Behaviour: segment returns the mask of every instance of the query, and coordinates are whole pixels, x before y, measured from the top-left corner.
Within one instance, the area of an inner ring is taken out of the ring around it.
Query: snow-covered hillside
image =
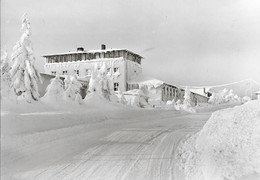
[[[201,131],[187,139],[179,148],[176,156],[178,160],[178,164],[182,171],[185,175],[187,180],[213,180],[256,179],[260,179],[260,101],[255,100],[234,108],[230,108],[214,112]]]

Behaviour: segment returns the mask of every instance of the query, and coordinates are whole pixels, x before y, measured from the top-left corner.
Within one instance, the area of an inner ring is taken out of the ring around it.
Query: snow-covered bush
[[[119,90],[118,91],[118,95],[117,93],[118,101],[119,103],[123,104],[127,104],[127,102],[125,97],[123,93]]]
[[[166,103],[166,109],[175,109],[175,100],[174,99],[172,100],[168,100]]]
[[[72,76],[68,75],[65,79],[64,82],[65,84],[64,99],[67,100],[75,101],[77,96],[77,102],[81,101],[80,100],[80,89],[82,86],[82,84],[77,80],[77,76],[76,75]]]
[[[252,100],[251,99],[251,98],[247,96],[244,96],[241,101],[243,102],[241,103],[245,103]]]
[[[228,91],[228,88],[227,90],[226,88],[221,91],[217,92],[213,92],[212,95],[211,97],[210,95],[210,98],[208,102],[211,104],[220,104],[236,102],[240,102],[241,100],[241,98],[234,94],[232,89]]]
[[[38,87],[37,83],[42,81],[41,80],[40,75],[38,71],[35,66],[35,59],[32,46],[30,39],[31,33],[31,28],[30,24],[28,20],[27,14],[24,14],[22,18],[22,29],[23,33],[20,39],[14,47],[13,49],[14,51],[12,54],[12,67],[10,72],[11,82],[11,86],[14,90],[16,94],[16,95],[20,97],[17,99],[24,99],[28,102],[32,102],[34,99],[35,101],[39,99]]]
[[[247,179],[251,178],[256,180],[260,173],[260,101],[251,101],[243,105],[214,112],[201,131],[187,139],[185,142],[180,144],[177,150],[176,156],[178,165],[185,175],[187,180],[226,180]]]
[[[175,104],[175,106],[174,106],[176,110],[181,110],[182,108],[182,104],[180,99],[178,99]]]
[[[55,101],[61,101],[63,98],[64,91],[63,87],[63,83],[59,76],[60,75],[56,75],[56,77],[52,79],[51,80],[50,84],[47,87],[45,95],[41,98],[43,99],[41,100],[50,102]]]

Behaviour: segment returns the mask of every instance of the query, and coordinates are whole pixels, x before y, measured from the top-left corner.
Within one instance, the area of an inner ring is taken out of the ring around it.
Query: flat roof
[[[51,56],[62,55],[77,54],[92,53],[102,53],[116,51],[126,51],[140,57],[140,58],[144,58],[138,54],[133,52],[126,49],[122,49],[110,48],[112,49],[108,49],[102,50],[103,49],[98,50],[94,50],[80,51],[67,52],[63,53],[50,54],[44,55],[42,56],[45,57]]]

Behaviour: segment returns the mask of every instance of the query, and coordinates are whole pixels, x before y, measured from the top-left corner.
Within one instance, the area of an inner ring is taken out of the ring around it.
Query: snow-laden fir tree
[[[35,66],[35,60],[36,62],[34,55],[32,45],[30,38],[31,34],[31,27],[26,12],[22,17],[22,35],[20,39],[14,47],[13,50],[12,57],[11,55],[12,61],[12,67],[10,72],[11,80],[11,86],[14,90],[17,96],[18,96],[23,99],[26,99],[27,102],[31,102],[33,100],[39,100],[38,86],[37,82],[41,82],[40,75],[38,71]]]
[[[9,60],[8,54],[6,50],[1,50],[1,81],[3,82],[7,82],[9,85],[11,80],[10,77],[10,68],[11,70],[10,63],[10,58]]]
[[[110,91],[109,82],[107,74],[107,68],[105,63],[104,63],[98,73],[99,81],[100,84],[103,97],[107,98],[106,99],[110,100],[110,94],[111,96]]]
[[[119,90],[118,91],[118,102],[125,105],[126,104],[127,104],[126,98],[125,97],[123,93]]]
[[[1,49],[1,75],[0,73],[1,79],[1,100],[4,96],[6,98],[10,98],[10,95],[14,96],[14,92],[13,94],[11,90],[10,92],[10,85],[11,81],[10,76],[10,68],[11,70],[10,64],[10,60],[6,51],[2,51]]]
[[[192,103],[190,95],[190,93],[191,95],[189,87],[186,87],[185,90],[184,99],[183,104],[189,106],[191,106],[191,101]]]
[[[96,65],[93,69],[93,71],[91,73],[91,77],[89,81],[89,84],[88,93],[96,93],[100,95],[102,95],[101,88],[101,86],[99,82],[100,80],[98,76],[97,68]]]
[[[63,86],[63,82],[60,78],[59,75],[56,75],[56,77],[52,79],[51,79],[50,83],[47,87],[45,95],[41,98],[45,101],[51,102],[52,101],[58,101],[62,100],[62,96],[64,92]]]
[[[99,71],[96,65],[95,67],[94,67],[92,72],[89,84],[88,92],[90,93],[94,93],[98,94],[108,100],[113,102],[117,102],[117,98],[115,94],[114,93],[113,86],[113,82],[111,78],[107,74],[107,69],[106,64],[103,64]]]
[[[65,83],[65,89],[66,87],[64,94],[64,99],[66,100],[70,100],[75,101],[77,96],[77,101],[81,101],[79,100],[80,94],[80,89],[82,86],[82,85],[78,80],[76,75],[72,76],[68,75],[64,81]]]

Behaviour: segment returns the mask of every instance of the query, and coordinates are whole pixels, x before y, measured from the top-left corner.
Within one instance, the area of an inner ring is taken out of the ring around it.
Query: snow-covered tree
[[[94,67],[92,72],[91,73],[91,79],[90,77],[88,92],[91,93],[96,93],[101,95],[101,86],[99,82],[100,80],[98,76],[97,67]]]
[[[186,87],[185,90],[184,99],[183,104],[189,106],[191,106],[192,103],[190,95],[191,94],[190,91],[189,87]]]
[[[100,69],[98,72],[97,68],[98,70],[97,66],[95,66],[93,71],[92,72],[89,84],[89,87],[88,92],[90,93],[94,93],[98,94],[108,100],[113,102],[117,102],[118,101],[113,89],[113,81],[110,76],[107,75],[107,68],[105,62]]]
[[[11,81],[10,76],[10,68],[11,70],[10,64],[10,60],[6,51],[2,51],[1,49],[1,72],[0,77],[1,75],[1,100],[3,97],[10,98],[11,93],[13,97],[14,93],[13,94],[11,90],[10,92],[10,85]]]
[[[10,71],[11,67],[10,64],[10,60],[8,56],[8,54],[6,50],[2,51],[4,50],[1,50],[1,79],[2,83],[3,81],[8,83],[9,85],[11,80],[10,77]]]
[[[56,77],[52,79],[51,80],[51,81],[46,90],[46,92],[43,98],[41,99],[48,101],[58,101],[62,100],[62,96],[64,92],[63,85],[63,83],[59,76],[60,75],[56,75]]]
[[[11,86],[14,90],[16,94],[29,102],[33,100],[39,100],[38,86],[37,82],[41,82],[40,74],[39,73],[35,66],[35,60],[36,62],[34,55],[32,45],[30,38],[31,34],[31,27],[26,12],[22,17],[22,35],[20,39],[14,47],[13,52],[11,57],[12,61],[12,67],[10,72],[11,80]]]
[[[98,75],[100,79],[99,83],[100,81],[100,83],[102,94],[106,99],[110,100],[110,91],[108,79],[107,74],[107,68],[105,63],[104,63],[101,68],[98,74]]]
[[[65,86],[64,99],[66,100],[70,99],[69,100],[75,101],[77,96],[77,100],[79,100],[79,96],[78,96],[80,92],[80,87],[81,89],[82,85],[78,80],[76,75],[72,76],[68,75],[64,81],[65,82]]]
[[[126,98],[125,97],[123,93],[119,90],[118,91],[118,102],[122,104],[127,104]]]

